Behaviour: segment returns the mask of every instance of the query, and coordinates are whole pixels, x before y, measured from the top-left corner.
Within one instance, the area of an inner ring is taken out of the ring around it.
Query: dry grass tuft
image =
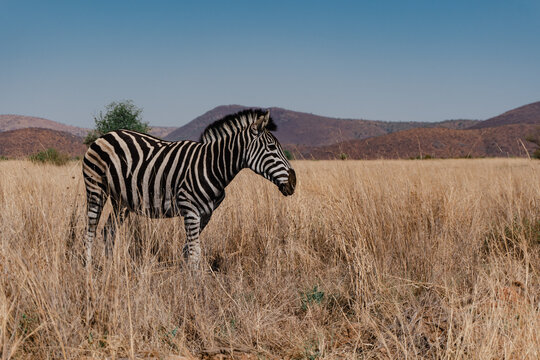
[[[216,358],[259,359],[409,358],[532,359],[540,358],[540,185],[540,163],[528,160],[499,159],[495,160],[295,162],[299,183],[296,195],[284,199],[275,187],[245,170],[229,187],[227,197],[203,233],[202,240],[207,271],[193,276],[181,267],[184,232],[181,219],[153,220],[132,216],[119,230],[113,258],[106,260],[100,236],[94,250],[96,268],[89,288],[82,263],[85,205],[80,162],[61,167],[35,164],[27,161],[5,161],[0,164],[0,358]]]

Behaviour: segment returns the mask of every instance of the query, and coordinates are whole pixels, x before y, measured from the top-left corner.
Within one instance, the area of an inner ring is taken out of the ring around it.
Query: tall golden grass
[[[26,161],[2,161],[0,165],[0,358],[191,358],[224,356],[243,359],[427,358],[456,359],[536,359],[540,357],[540,162],[520,159],[477,160],[293,162],[298,175],[297,193],[285,199],[273,185],[245,170],[228,187],[226,198],[201,236],[205,270],[195,275],[182,267],[183,223],[181,219],[154,220],[133,216],[119,229],[113,257],[106,259],[100,235],[94,246],[94,270],[91,284],[87,286],[84,262],[85,197],[79,162],[60,167],[39,165]]]

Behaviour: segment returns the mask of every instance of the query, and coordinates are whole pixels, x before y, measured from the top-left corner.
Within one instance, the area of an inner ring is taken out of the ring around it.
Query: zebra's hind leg
[[[183,248],[183,253],[188,265],[192,269],[196,269],[199,267],[201,250],[199,237],[200,231],[200,223],[201,219],[199,213],[192,211],[188,211],[183,214],[184,218],[184,222],[187,240]]]
[[[106,200],[106,194],[102,191],[96,192],[91,190],[87,188],[87,229],[85,238],[86,256],[86,266],[89,271],[92,265],[92,250],[93,240],[95,239],[96,231],[104,204]]]
[[[110,213],[104,228],[104,232],[105,252],[106,257],[110,257],[112,255],[112,251],[114,247],[115,238],[117,227],[121,225],[124,221],[126,217],[127,213],[127,208],[120,206],[117,201],[112,201],[113,210],[114,211]]]

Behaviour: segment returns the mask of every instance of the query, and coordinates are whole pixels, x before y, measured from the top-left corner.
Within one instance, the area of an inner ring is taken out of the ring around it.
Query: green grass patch
[[[312,289],[305,291],[301,293],[301,307],[303,311],[306,311],[308,307],[314,304],[321,304],[324,299],[325,294],[324,293],[324,292],[319,289],[317,285],[315,285]]]

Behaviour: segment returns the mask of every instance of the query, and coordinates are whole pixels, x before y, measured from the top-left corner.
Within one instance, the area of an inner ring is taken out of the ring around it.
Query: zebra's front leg
[[[200,225],[199,234],[202,233],[203,229],[205,228],[208,223],[210,219],[212,214],[210,213],[211,214],[202,213],[200,219]]]
[[[210,210],[211,211],[206,210],[205,212],[201,212],[200,229],[200,233],[203,233],[202,232],[210,220],[212,216],[213,211],[217,209],[224,199],[225,197],[225,191],[223,190],[216,198],[211,205]]]
[[[187,263],[190,268],[195,269],[199,268],[201,250],[199,237],[201,220],[200,214],[193,211],[189,211],[184,214],[184,221],[186,236],[187,237],[186,242],[183,248],[183,253]]]

